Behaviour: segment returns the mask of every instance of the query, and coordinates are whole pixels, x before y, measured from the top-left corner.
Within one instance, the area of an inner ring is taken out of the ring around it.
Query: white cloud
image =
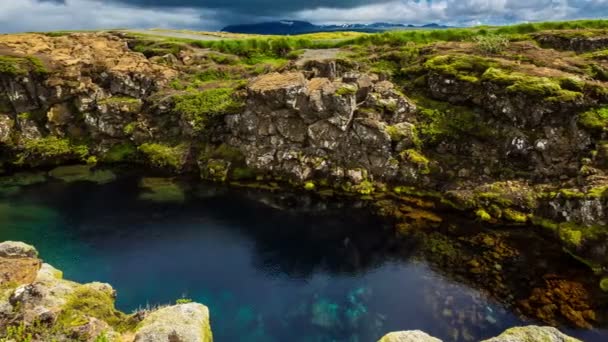
[[[214,21],[215,13],[207,10],[188,8],[166,8],[162,9],[135,7],[122,4],[110,3],[98,0],[66,0],[62,3],[49,1],[41,2],[34,0],[0,0],[0,32],[47,31],[69,29],[84,29],[121,28],[125,27],[134,28],[167,27],[175,28],[196,27],[215,27],[220,24]]]
[[[608,0],[440,0],[430,1],[396,0],[388,3],[371,4],[347,9],[321,7],[296,12],[295,17],[300,19],[323,23],[364,22],[385,21],[402,23],[421,24],[432,22],[438,22],[455,25],[476,23],[481,24],[499,24],[526,21],[541,21],[601,17],[608,15]]]

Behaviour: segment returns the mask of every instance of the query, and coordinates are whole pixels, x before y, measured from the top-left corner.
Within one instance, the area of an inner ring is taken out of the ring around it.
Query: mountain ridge
[[[369,33],[400,29],[435,28],[448,28],[449,26],[442,25],[435,23],[431,23],[418,26],[409,24],[382,22],[376,22],[368,24],[362,24],[358,23],[352,24],[328,25],[316,25],[307,21],[293,20],[279,20],[277,21],[272,21],[248,24],[229,25],[221,29],[222,32],[250,34],[267,34],[286,35],[301,34],[322,32],[345,31],[370,32]]]

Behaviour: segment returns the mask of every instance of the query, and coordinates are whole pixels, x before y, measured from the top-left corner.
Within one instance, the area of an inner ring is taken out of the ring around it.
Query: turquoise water
[[[352,203],[325,202],[300,194],[277,194],[198,183],[181,183],[179,187],[188,191],[172,195],[169,201],[150,200],[150,196],[142,198],[138,177],[124,177],[103,186],[88,182],[66,183],[56,180],[27,187],[0,198],[0,240],[21,240],[35,245],[45,261],[64,271],[65,277],[81,282],[100,281],[111,283],[118,292],[117,308],[129,312],[144,307],[175,302],[178,298],[187,298],[206,304],[211,310],[212,327],[216,341],[374,341],[386,333],[397,330],[420,329],[448,341],[488,338],[511,326],[527,323],[481,291],[454,280],[416,256],[416,246],[395,239],[392,226]],[[568,331],[578,336],[599,341],[608,336],[604,331]]]

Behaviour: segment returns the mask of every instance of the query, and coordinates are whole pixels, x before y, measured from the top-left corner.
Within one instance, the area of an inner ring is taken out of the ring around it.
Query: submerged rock
[[[153,342],[160,341],[183,342],[212,342],[213,338],[210,326],[209,311],[206,306],[196,303],[187,303],[163,308],[150,314],[139,324],[134,342]]]
[[[183,202],[185,199],[184,189],[172,178],[159,178],[149,177],[141,179],[140,186],[145,191],[139,195],[139,199],[155,202]]]
[[[99,184],[103,184],[111,182],[116,179],[116,175],[111,170],[95,170],[91,165],[73,165],[71,166],[61,166],[54,169],[49,172],[49,176],[67,182],[87,181]]]

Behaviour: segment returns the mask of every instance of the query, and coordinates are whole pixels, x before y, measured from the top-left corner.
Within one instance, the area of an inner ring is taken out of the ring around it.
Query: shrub
[[[483,53],[488,54],[496,54],[501,52],[506,49],[509,45],[509,39],[502,35],[478,35],[473,39],[476,44],[478,49]]]

